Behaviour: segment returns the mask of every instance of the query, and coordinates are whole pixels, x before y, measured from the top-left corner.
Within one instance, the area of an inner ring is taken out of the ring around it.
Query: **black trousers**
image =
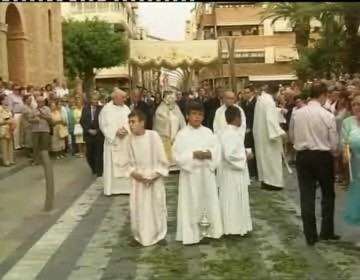
[[[248,160],[248,168],[249,174],[251,178],[258,178],[258,174],[256,161],[256,157],[255,148],[254,139],[252,131],[245,133],[245,148],[252,148],[253,158],[254,159]]]
[[[98,176],[102,176],[103,172],[103,150],[104,140],[103,138],[95,137],[91,137],[91,136],[86,138],[86,158],[89,165],[92,171],[92,173],[97,175]]]
[[[327,151],[314,151],[306,150],[297,152],[296,159],[296,166],[299,188],[300,192],[301,210],[302,219],[305,237],[308,243],[312,243],[318,241],[318,236],[316,224],[315,208],[316,198],[316,190],[318,183],[320,187],[322,195],[321,205],[322,221],[321,223],[320,238],[328,238],[334,234],[334,209],[335,193],[334,186],[335,180],[334,163],[334,159],[331,153]]]

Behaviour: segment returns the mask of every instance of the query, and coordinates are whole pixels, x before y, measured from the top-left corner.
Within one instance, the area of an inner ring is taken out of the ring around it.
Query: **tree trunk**
[[[49,155],[49,151],[41,151],[41,156],[42,164],[44,169],[45,177],[45,197],[44,210],[47,211],[51,211],[53,208],[55,188],[54,185],[54,178],[53,169]]]
[[[229,55],[229,85],[231,89],[234,93],[236,92],[235,77],[235,68],[234,70],[235,65],[234,60],[235,42],[235,38],[227,38],[228,51]]]
[[[84,80],[83,84],[84,92],[86,96],[87,97],[88,97],[94,92],[95,86],[95,74],[92,69],[87,71],[84,74]]]

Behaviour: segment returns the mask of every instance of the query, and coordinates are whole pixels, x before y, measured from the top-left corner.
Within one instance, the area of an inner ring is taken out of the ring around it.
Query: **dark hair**
[[[0,95],[0,105],[3,101],[4,99],[5,101],[6,96],[4,95]]]
[[[192,101],[189,101],[186,107],[186,112],[188,115],[191,111],[195,111],[204,113],[204,107],[202,103],[198,101],[190,100]]]
[[[146,116],[142,111],[138,110],[133,110],[128,116],[129,119],[135,117],[137,117],[140,121],[144,121],[145,123],[146,119]]]
[[[300,99],[302,101],[306,101],[308,97],[308,94],[306,93],[302,93],[298,95],[294,98],[295,100]]]
[[[32,96],[30,95],[24,95],[23,98],[23,102],[26,102],[27,100],[28,99]]]
[[[324,83],[320,82],[318,82],[311,85],[309,92],[309,97],[312,98],[318,98],[322,95],[327,93],[328,91],[327,87]]]
[[[244,89],[245,91],[247,89],[251,91],[251,92],[255,92],[253,91],[255,90],[253,85],[247,85],[249,86],[245,86]]]
[[[279,86],[274,84],[270,84],[269,86],[268,84],[268,93],[272,95],[276,94],[279,90]]]
[[[225,111],[225,118],[227,123],[229,124],[233,123],[236,119],[236,118],[240,118],[241,120],[241,114],[240,109],[236,106],[233,105],[228,107],[227,108]]]

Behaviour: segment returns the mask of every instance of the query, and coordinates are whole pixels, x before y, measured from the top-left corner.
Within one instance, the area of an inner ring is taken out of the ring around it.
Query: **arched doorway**
[[[11,4],[7,7],[5,21],[8,26],[7,39],[7,46],[8,66],[9,80],[17,83],[24,84],[26,83],[25,58],[25,38],[20,14],[17,7],[13,4]]]

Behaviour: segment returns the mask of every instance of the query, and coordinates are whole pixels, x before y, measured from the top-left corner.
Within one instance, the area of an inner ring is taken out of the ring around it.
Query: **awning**
[[[266,76],[256,75],[252,75],[254,76],[249,76],[249,81],[275,81],[296,80],[298,79],[296,75],[270,75]]]
[[[292,47],[276,47],[275,50],[275,61],[278,62],[285,62],[297,60],[299,59],[298,52],[296,48]]]
[[[218,40],[205,40],[183,41],[157,41],[135,40],[130,40],[130,63],[145,68],[157,68],[164,67],[170,69],[175,69],[179,67],[190,67],[205,66],[216,63],[219,59],[218,50]]]

